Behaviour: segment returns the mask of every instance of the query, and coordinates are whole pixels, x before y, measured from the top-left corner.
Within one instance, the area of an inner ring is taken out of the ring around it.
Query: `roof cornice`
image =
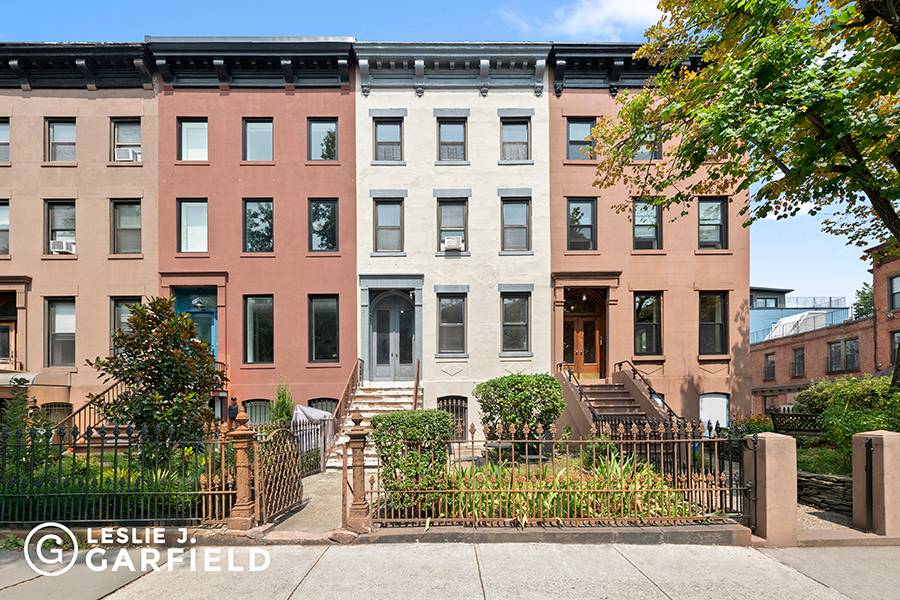
[[[139,43],[40,43],[16,42],[12,43],[0,43],[0,88],[19,88],[24,91],[35,89],[73,89],[84,88],[89,90],[131,88],[152,89],[152,78],[150,68],[150,58],[144,45]]]

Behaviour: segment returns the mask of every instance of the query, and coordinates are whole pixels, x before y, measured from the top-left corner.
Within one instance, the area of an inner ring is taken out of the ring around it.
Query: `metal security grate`
[[[458,396],[444,396],[437,399],[438,408],[447,412],[451,415],[453,422],[454,440],[466,440],[468,424],[468,402],[466,397]]]

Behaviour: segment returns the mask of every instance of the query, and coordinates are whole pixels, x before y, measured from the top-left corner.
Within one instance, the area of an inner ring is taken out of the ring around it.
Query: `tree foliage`
[[[852,307],[853,318],[860,319],[872,317],[874,313],[874,299],[872,285],[866,281],[855,293],[855,300]]]
[[[294,406],[293,397],[290,386],[283,378],[277,385],[276,390],[276,397],[271,409],[270,420],[274,422],[290,423],[293,417],[293,410]]]
[[[474,393],[479,402],[483,424],[489,427],[489,437],[502,439],[512,437],[508,430],[500,431],[501,426],[508,427],[514,425],[517,431],[516,438],[523,437],[522,426],[527,424],[532,432],[528,436],[536,437],[535,429],[539,423],[546,431],[559,417],[565,408],[561,385],[551,374],[543,374],[512,374],[495,378],[481,383],[476,386]]]
[[[648,42],[636,52],[635,59],[647,59],[658,72],[651,85],[636,94],[619,93],[619,116],[600,119],[593,135],[599,160],[596,185],[602,188],[625,184],[633,195],[653,197],[658,204],[686,212],[697,195],[730,194],[761,182],[761,189],[741,211],[746,223],[768,216],[787,218],[804,211],[823,216],[824,230],[845,236],[860,247],[875,241],[889,241],[889,251],[900,237],[900,142],[897,135],[900,122],[900,4],[894,0],[660,0],[662,19],[647,31]],[[635,163],[632,156],[642,145],[663,142],[666,151],[662,160]]]
[[[139,428],[160,428],[175,435],[177,439],[193,439],[202,434],[203,428],[213,419],[208,404],[210,396],[214,391],[225,388],[226,378],[216,367],[215,360],[207,344],[196,338],[194,323],[187,314],[175,312],[173,300],[162,298],[151,298],[147,303],[132,306],[129,321],[129,331],[116,330],[112,336],[116,352],[113,356],[88,360],[87,364],[97,369],[108,382],[119,381],[125,388],[116,401],[105,408],[108,417],[115,422],[130,423]]]

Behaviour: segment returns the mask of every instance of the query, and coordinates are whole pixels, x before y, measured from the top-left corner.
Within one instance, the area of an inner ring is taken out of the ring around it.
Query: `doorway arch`
[[[370,330],[369,335],[370,377],[376,381],[402,381],[413,380],[415,373],[416,343],[416,333],[417,329],[415,305],[409,293],[401,290],[387,290],[379,293],[371,302],[369,321]]]
[[[586,287],[565,288],[564,299],[563,340],[563,362],[581,378],[592,379],[599,379],[606,376],[605,326],[606,316],[606,296],[604,291]]]

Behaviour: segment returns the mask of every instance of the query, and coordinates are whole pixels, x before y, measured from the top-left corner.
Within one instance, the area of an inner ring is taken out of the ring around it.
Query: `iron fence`
[[[552,426],[548,432],[512,426],[484,430],[484,441],[475,441],[476,428],[470,426],[468,441],[401,441],[377,448],[377,468],[368,474],[365,496],[371,511],[372,523],[380,526],[403,525],[526,526],[531,525],[585,526],[595,525],[676,524],[735,520],[749,522],[749,483],[742,469],[744,450],[754,450],[738,437],[710,436],[704,424],[682,421],[594,426],[587,439],[566,439]],[[345,483],[350,481],[345,468]]]
[[[76,524],[140,523],[145,524],[217,524],[225,521],[235,498],[234,467],[234,449],[217,429],[211,428],[203,436],[190,440],[177,439],[171,432],[159,430],[137,430],[131,427],[89,427],[82,432],[77,428],[51,427],[39,429],[0,431],[0,525],[27,524],[51,521]]]
[[[324,467],[326,440],[322,421],[310,421],[302,423],[294,423],[289,427],[279,427],[258,436],[253,449],[253,483],[257,522],[271,522],[300,504],[303,499],[303,477],[322,471]]]

